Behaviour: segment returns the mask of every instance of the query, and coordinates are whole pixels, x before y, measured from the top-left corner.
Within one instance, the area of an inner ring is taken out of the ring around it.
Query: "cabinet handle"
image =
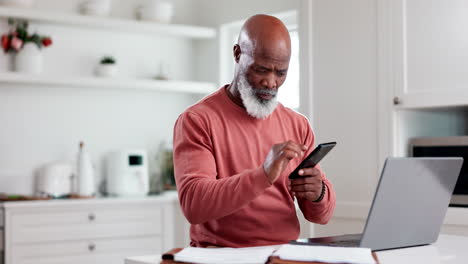
[[[89,221],[93,221],[97,218],[96,217],[94,213],[90,213],[88,216]]]
[[[95,250],[96,249],[96,245],[93,243],[89,244],[88,247],[89,251],[91,251],[91,252]]]
[[[400,98],[396,96],[396,97],[393,98],[393,103],[394,105],[398,105],[401,104],[401,99]]]

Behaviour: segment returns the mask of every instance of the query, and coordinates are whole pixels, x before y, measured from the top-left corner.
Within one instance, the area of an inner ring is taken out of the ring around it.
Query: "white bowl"
[[[142,20],[146,21],[150,21],[162,23],[170,23],[172,19],[173,15],[173,4],[169,2],[160,0],[153,0],[147,4],[137,8],[137,17]]]
[[[89,0],[85,2],[84,2],[80,5],[80,9],[81,13],[86,15],[101,16],[105,16],[109,15],[111,8],[111,1],[109,0]]]
[[[0,5],[2,5],[14,7],[26,8],[30,8],[34,5],[34,1],[36,0],[0,0]]]

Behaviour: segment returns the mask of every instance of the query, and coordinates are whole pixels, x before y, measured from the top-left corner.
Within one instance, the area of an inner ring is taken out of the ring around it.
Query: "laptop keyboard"
[[[346,247],[358,247],[359,245],[359,241],[357,240],[338,240],[340,241],[335,241],[331,242],[328,244],[329,246]]]

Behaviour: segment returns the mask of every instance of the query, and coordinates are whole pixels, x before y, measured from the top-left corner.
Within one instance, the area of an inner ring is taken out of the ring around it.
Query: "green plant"
[[[101,64],[115,64],[116,62],[115,58],[114,58],[111,56],[104,56],[100,61]]]

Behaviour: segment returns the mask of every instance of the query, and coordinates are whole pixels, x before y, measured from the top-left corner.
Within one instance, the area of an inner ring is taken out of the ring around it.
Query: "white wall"
[[[33,190],[33,171],[43,164],[57,160],[73,160],[77,150],[79,140],[85,141],[98,168],[98,177],[102,177],[101,168],[103,156],[111,150],[121,148],[143,148],[150,151],[150,163],[154,158],[154,154],[161,140],[171,139],[173,123],[180,112],[200,98],[181,94],[144,91],[120,91],[108,89],[98,89],[59,87],[55,88],[40,86],[25,87],[0,84],[0,192],[31,194]],[[41,33],[51,35],[55,44],[44,50],[44,75],[60,78],[71,76],[91,76],[96,63],[102,55],[109,54],[116,56],[119,67],[119,76],[133,78],[150,78],[158,72],[160,61],[170,64],[170,75],[171,79],[186,80],[199,79],[194,77],[194,52],[191,40],[179,38],[151,36],[124,32],[53,25],[34,25],[30,27]],[[54,10],[58,12],[74,12],[79,1],[41,0],[35,2],[38,9]],[[192,0],[175,0],[176,8],[175,23],[193,23]],[[112,16],[132,18],[134,7],[143,1],[134,1],[114,0]],[[9,68],[8,57],[1,53],[0,58],[0,71]],[[6,32],[6,20],[0,20],[0,32]]]
[[[299,0],[254,0],[256,1],[246,0],[235,1],[227,0],[195,0],[194,10],[200,15],[197,19],[197,23],[204,26],[215,27],[219,29],[221,25],[244,19],[256,14],[273,14],[291,10],[297,10],[299,4]],[[196,73],[197,77],[217,83],[220,87],[226,83],[219,83],[219,42],[199,41],[195,44],[197,59]],[[231,49],[226,52],[230,52]],[[232,53],[227,54],[231,55]]]
[[[321,164],[334,186],[337,196],[337,209],[331,222],[325,226],[315,226],[316,235],[327,235],[362,231],[363,226],[362,215],[366,215],[379,175],[377,148],[376,80],[377,68],[377,33],[376,0],[357,0],[353,1],[335,0],[313,0],[310,10],[301,9],[302,15],[312,16],[311,25],[299,25],[308,27],[312,50],[312,61],[308,64],[313,74],[309,77],[313,92],[311,98],[313,100],[311,117],[318,142],[337,141],[337,146]],[[343,217],[357,219],[343,223]]]

